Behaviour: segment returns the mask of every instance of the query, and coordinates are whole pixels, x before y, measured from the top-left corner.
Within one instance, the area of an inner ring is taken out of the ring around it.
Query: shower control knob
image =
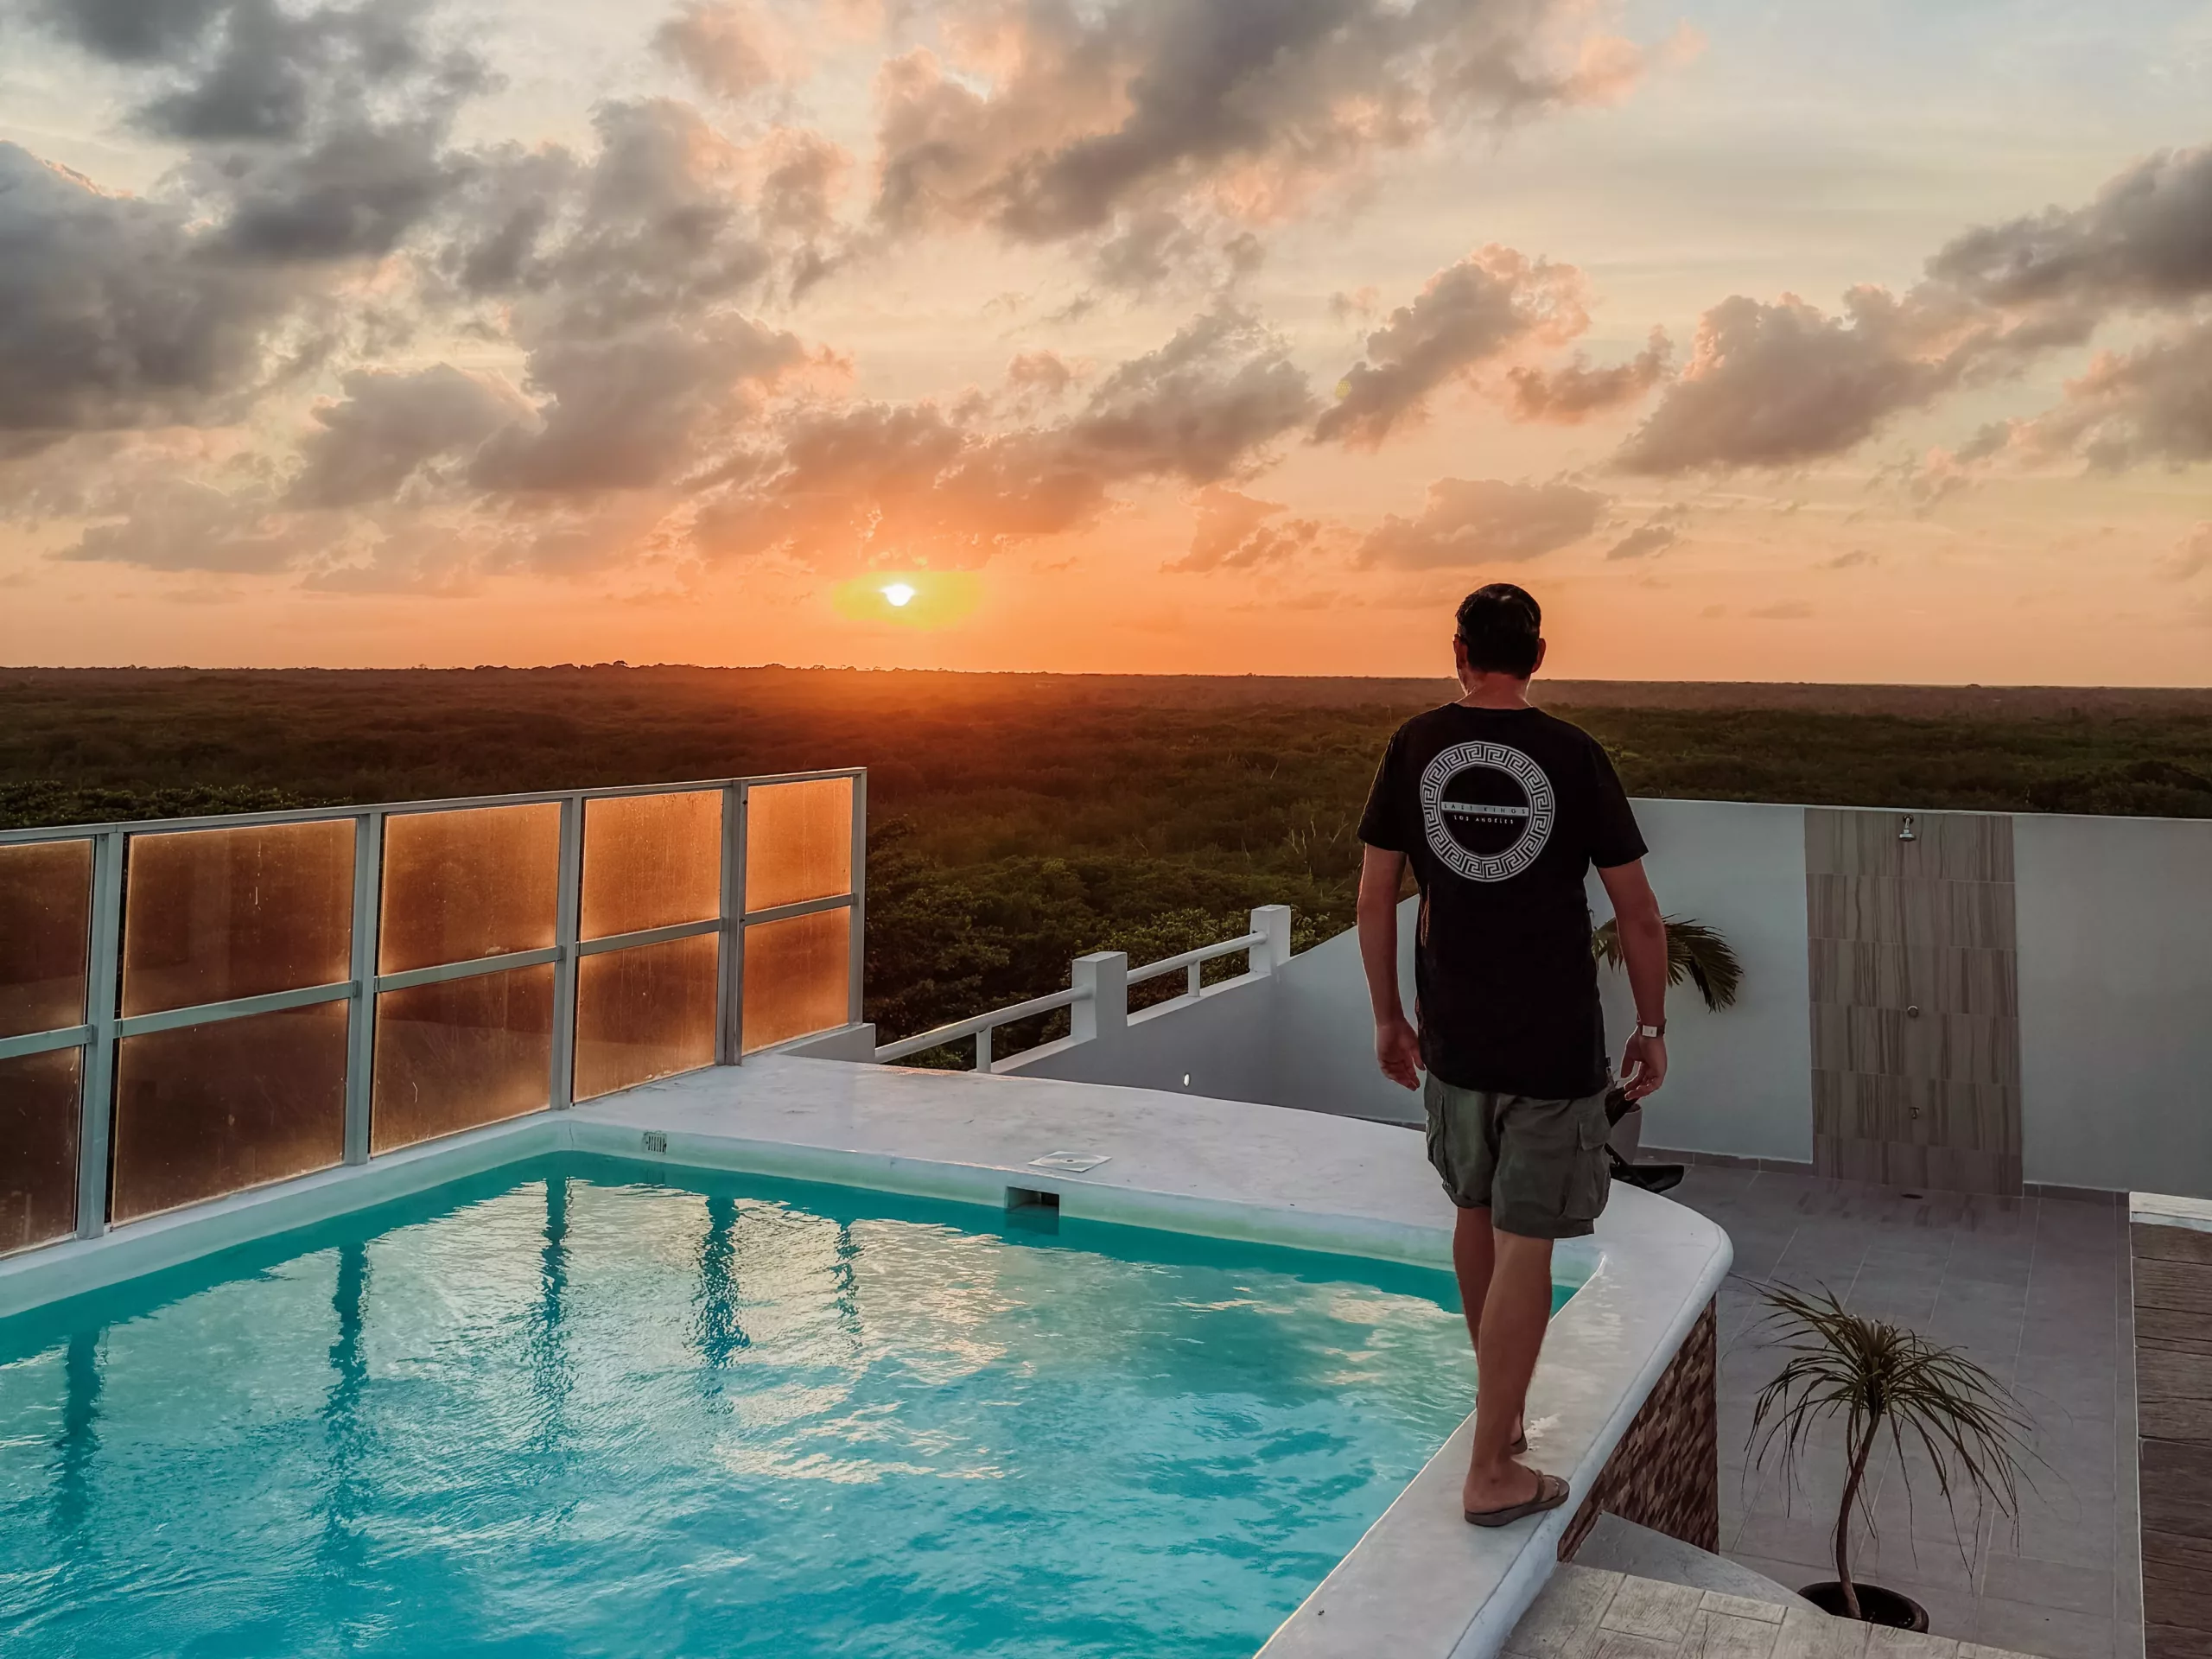
[[[1910,1019],[1916,1019],[1920,1017],[1921,1010],[1918,1005],[1909,1005],[1905,1011],[1906,1016]]]

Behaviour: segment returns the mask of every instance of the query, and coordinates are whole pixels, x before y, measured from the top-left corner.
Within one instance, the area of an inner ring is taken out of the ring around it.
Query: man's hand
[[[1389,1079],[1410,1090],[1419,1087],[1420,1053],[1418,1035],[1413,1025],[1402,1014],[1378,1021],[1376,1033],[1376,1053],[1381,1071]]]
[[[1667,1072],[1668,1058],[1663,1038],[1648,1038],[1639,1033],[1630,1037],[1623,1053],[1622,1085],[1630,1102],[1638,1103],[1662,1087]]]

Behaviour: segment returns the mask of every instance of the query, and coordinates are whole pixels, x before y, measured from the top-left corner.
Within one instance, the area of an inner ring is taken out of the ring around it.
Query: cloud
[[[806,238],[825,237],[836,229],[836,210],[852,165],[852,158],[842,146],[810,130],[779,126],[771,131],[753,153],[764,168],[759,188],[759,218],[765,231],[793,232]]]
[[[303,509],[345,507],[391,500],[436,461],[454,457],[465,461],[495,434],[511,427],[535,427],[537,414],[512,387],[497,376],[469,374],[443,364],[412,373],[359,368],[342,377],[343,399],[320,404],[312,412],[321,429],[301,446],[304,467],[287,492],[287,505]]]
[[[943,226],[986,226],[1018,242],[1104,238],[1125,218],[1156,212],[1205,213],[1249,224],[1279,219],[1319,188],[1357,174],[1376,154],[1415,144],[1440,126],[1523,117],[1551,107],[1612,100],[1644,67],[1643,54],[1589,28],[1587,8],[1572,0],[1434,0],[1406,8],[1382,0],[1315,0],[1255,8],[1239,0],[1118,0],[1081,10],[1046,0],[982,1],[946,7],[940,50],[920,47],[887,64],[878,79],[880,157],[875,218],[893,233]]]
[[[1627,471],[1649,474],[1799,465],[1848,452],[1900,411],[1923,406],[1955,387],[2011,375],[2053,349],[2079,345],[2117,311],[2190,308],[2212,291],[2212,149],[2163,152],[2115,176],[2088,204],[1966,231],[1927,260],[1925,278],[1901,296],[1866,285],[1848,292],[1841,315],[1828,315],[1792,295],[1770,303],[1734,296],[1704,313],[1690,362],[1615,459]],[[2212,455],[2212,422],[2189,394],[2209,360],[2201,329],[2186,330],[2125,357],[2107,355],[2069,390],[2068,406],[2014,436],[2060,450],[2077,446],[2096,464],[2116,467],[2153,458],[2179,464]],[[1963,463],[1992,455],[2002,442],[1988,429],[1951,460]]]
[[[1663,378],[1669,365],[1673,345],[1662,329],[1653,328],[1645,350],[1624,364],[1593,369],[1580,352],[1568,366],[1550,370],[1522,365],[1507,371],[1511,390],[1507,410],[1516,420],[1571,425],[1642,397]]]
[[[434,45],[424,29],[429,8],[420,0],[366,0],[363,4],[287,10],[269,0],[45,0],[29,9],[33,20],[94,57],[148,73],[142,96],[130,112],[135,124],[157,137],[191,143],[304,143],[327,123],[357,118],[374,99],[412,103],[427,86],[450,98],[481,84],[482,67],[465,48]]]
[[[2061,406],[2018,429],[2013,441],[2026,452],[2078,454],[2093,467],[2113,471],[2152,461],[2179,467],[2212,460],[2212,322],[2200,322],[2129,352],[2100,353],[2083,375],[2068,383]]]
[[[446,143],[458,106],[486,84],[483,68],[469,53],[435,42],[426,6],[411,0],[372,0],[352,8],[282,9],[264,0],[48,0],[30,15],[49,32],[127,73],[131,123],[184,152],[156,196],[114,196],[14,145],[0,144],[0,447],[21,452],[73,431],[233,422],[284,375],[311,367],[344,330],[338,291],[350,265],[391,253],[430,219],[466,171]]]
[[[1813,606],[1802,601],[1785,601],[1751,609],[1745,613],[1750,618],[1770,620],[1809,620],[1814,614]]]
[[[1630,531],[1612,544],[1606,551],[1605,557],[1610,561],[1640,559],[1658,553],[1675,544],[1680,538],[1680,532],[1671,524],[1654,521]]]
[[[1057,397],[1067,391],[1076,378],[1075,372],[1061,356],[1047,349],[1019,352],[1009,362],[1006,378],[1009,385],[1023,391],[1034,392],[1047,397]]]
[[[548,338],[531,350],[526,387],[547,397],[537,430],[508,425],[480,452],[469,475],[488,490],[573,492],[644,488],[677,479],[698,461],[704,447],[755,410],[764,394],[809,359],[798,337],[733,315],[696,327],[652,322],[607,338]]]
[[[700,512],[700,540],[713,557],[742,559],[779,551],[815,569],[855,569],[878,558],[973,564],[1024,540],[1085,526],[1106,509],[1118,484],[1172,479],[1202,486],[1243,474],[1270,442],[1309,417],[1312,398],[1304,377],[1287,359],[1286,342],[1246,314],[1220,307],[1195,319],[1159,349],[1124,361],[1101,379],[1078,409],[1051,423],[996,431],[983,422],[984,402],[857,404],[796,411],[762,444],[727,467],[728,481],[709,490]]]
[[[1424,510],[1413,520],[1390,514],[1362,542],[1357,559],[1361,565],[1415,568],[1454,567],[1491,562],[1525,562],[1569,544],[1594,531],[1609,502],[1605,495],[1559,481],[1541,485],[1446,478],[1430,485]]]
[[[1771,304],[1734,296],[1701,317],[1690,361],[1615,458],[1629,472],[1663,475],[1707,467],[1791,466],[1840,453],[1869,436],[1891,414],[1929,401],[1957,382],[1964,365],[1951,332],[1916,303],[1902,302],[1881,289],[1860,288],[1847,295],[1845,315],[1831,317],[1792,295]]]
[[[805,413],[786,425],[774,447],[757,452],[742,478],[708,498],[701,511],[697,540],[710,557],[742,559],[780,551],[807,568],[842,571],[889,556],[906,563],[974,564],[1020,541],[1072,528],[1093,518],[1106,504],[1105,481],[1096,472],[1071,462],[1027,434],[996,435],[976,429],[932,403],[904,405],[863,404]]]
[[[1258,499],[1218,485],[1202,490],[1196,499],[1197,514],[1192,540],[1185,556],[1161,566],[1166,571],[1199,573],[1219,569],[1246,569],[1284,563],[1318,546],[1327,529],[1319,520],[1298,518],[1279,524],[1268,523],[1287,511],[1283,504]]]
[[[653,35],[653,47],[662,56],[687,71],[708,92],[738,101],[783,80],[794,71],[792,47],[776,21],[757,8],[732,0],[692,0],[661,24]]]
[[[1563,342],[1586,327],[1586,283],[1575,267],[1529,259],[1512,249],[1491,245],[1435,274],[1410,304],[1398,308],[1366,339],[1363,359],[1351,369],[1338,386],[1337,402],[1315,422],[1313,438],[1372,448],[1400,423],[1420,419],[1430,394],[1525,340]]]
[[[283,273],[213,257],[185,208],[103,193],[79,175],[41,161],[16,145],[0,142],[0,445],[18,449],[41,447],[72,431],[228,421],[240,414],[260,380],[264,354],[301,297],[301,284]]]
[[[2159,573],[2171,582],[2185,582],[2207,570],[2212,570],[2212,521],[2199,521],[2162,564]]]
[[[349,124],[334,129],[303,152],[227,156],[200,162],[191,171],[205,194],[226,194],[231,204],[226,219],[212,240],[215,247],[236,258],[276,264],[377,258],[392,251],[440,206],[462,177],[462,166],[444,150],[448,122],[442,112],[404,123]]]
[[[124,518],[88,526],[77,543],[53,556],[60,561],[123,564],[153,569],[263,573],[281,569],[321,545],[325,537],[294,519],[273,513],[267,498],[253,492],[229,493],[190,480],[174,478],[148,484],[135,493]]]
[[[1193,321],[1158,350],[1122,363],[1103,378],[1059,440],[1065,448],[1109,476],[1178,476],[1201,485],[1230,477],[1246,468],[1255,452],[1306,419],[1313,400],[1305,375],[1289,360],[1287,343],[1249,313],[1223,305]]]
[[[2187,304],[2212,290],[2212,147],[2159,152],[2108,181],[2086,206],[2070,209],[2051,207],[2043,213],[1968,231],[1945,245],[1929,263],[1929,274],[1986,305],[2012,308],[2032,306],[2097,313],[2116,305],[2164,307]]]
[[[489,83],[488,71],[470,50],[437,42],[424,0],[368,0],[356,6],[288,10],[265,0],[50,0],[34,14],[52,31],[90,54],[134,71],[131,123],[154,137],[186,146],[178,185],[218,223],[209,243],[248,261],[329,261],[380,256],[394,248],[457,183],[461,168],[446,147],[457,109]]]
[[[747,312],[772,276],[778,251],[741,188],[754,158],[719,133],[693,108],[672,99],[603,104],[594,114],[600,148],[588,161],[563,151],[505,152],[471,183],[481,211],[461,214],[439,261],[464,295],[505,302],[508,333],[527,353],[524,388],[543,401],[535,429],[510,424],[477,455],[471,475],[487,490],[575,493],[652,486],[679,478],[718,453],[773,390],[823,359],[789,332],[765,327]]]

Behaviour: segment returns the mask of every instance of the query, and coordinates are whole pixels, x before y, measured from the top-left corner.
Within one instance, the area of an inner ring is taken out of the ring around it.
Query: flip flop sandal
[[[1467,1523],[1484,1528],[1498,1528],[1561,1506],[1569,1497],[1569,1483],[1556,1475],[1538,1471],[1538,1490],[1532,1498],[1522,1503],[1489,1510],[1464,1510]]]
[[[1527,1454],[1529,1451],[1529,1441],[1524,1429],[1507,1448],[1510,1456],[1517,1458]]]

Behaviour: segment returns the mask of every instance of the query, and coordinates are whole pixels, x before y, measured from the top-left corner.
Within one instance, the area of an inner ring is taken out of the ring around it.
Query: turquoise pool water
[[[1372,1522],[1468,1409],[1473,1366],[1445,1274],[1068,1221],[1049,1236],[978,1209],[709,1174],[672,1184],[635,1166],[565,1159],[521,1166],[0,1325],[0,1653],[32,1656],[1249,1656]]]

